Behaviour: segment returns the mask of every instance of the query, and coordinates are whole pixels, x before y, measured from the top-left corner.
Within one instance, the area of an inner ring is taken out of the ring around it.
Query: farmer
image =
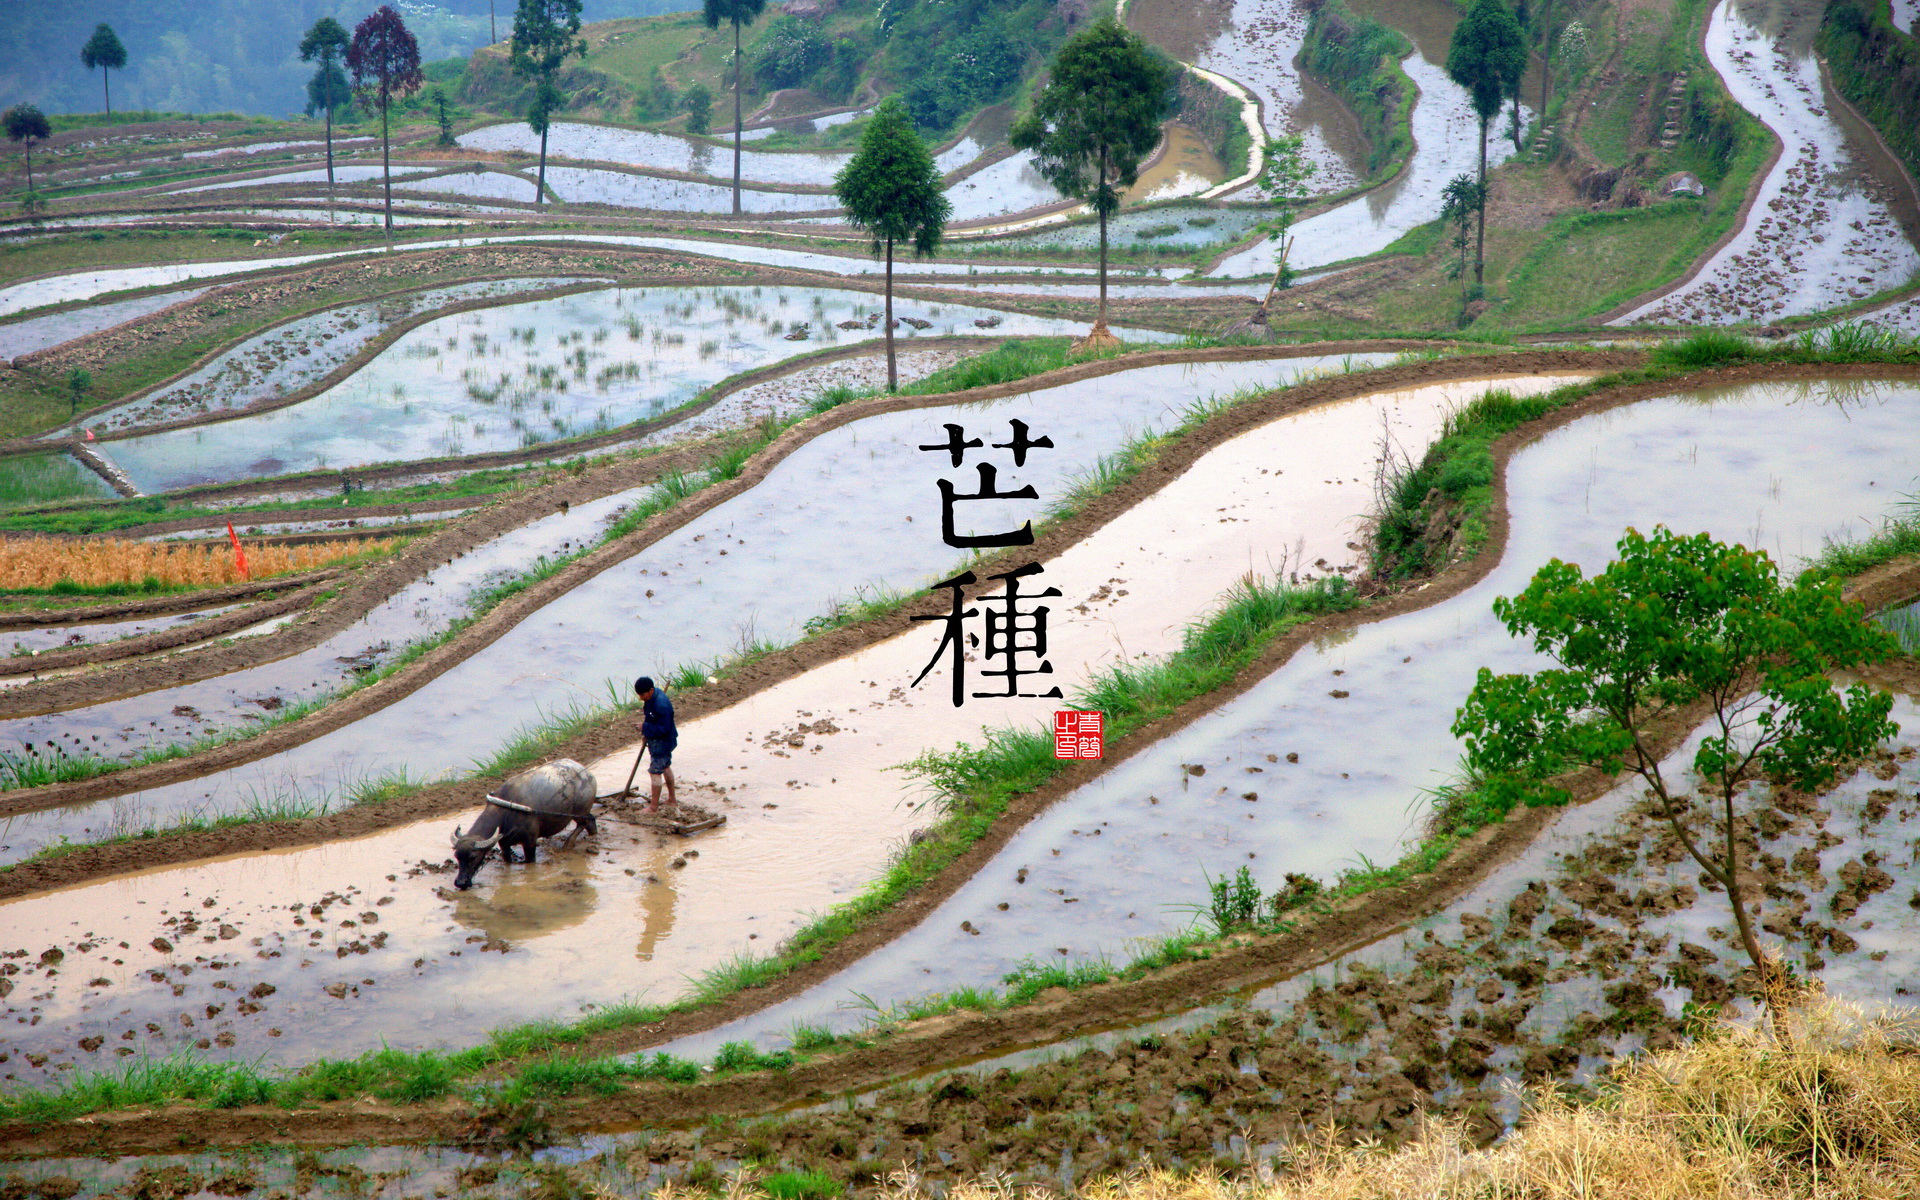
[[[635,690],[642,703],[643,716],[638,726],[649,755],[648,771],[652,790],[647,806],[649,812],[658,811],[663,779],[669,805],[677,806],[676,784],[671,767],[672,750],[677,746],[677,731],[672,704],[666,694],[656,689],[651,677],[642,676],[635,681]]]

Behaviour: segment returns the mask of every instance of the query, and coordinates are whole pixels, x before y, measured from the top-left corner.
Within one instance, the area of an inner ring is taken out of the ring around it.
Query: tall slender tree
[[[103,22],[99,24],[81,50],[81,60],[88,70],[98,67],[102,70],[104,103],[107,117],[111,117],[110,87],[108,81],[111,69],[123,69],[127,61],[127,53],[111,26]]]
[[[893,308],[893,261],[896,242],[911,242],[916,258],[936,253],[952,208],[944,193],[944,182],[902,101],[896,95],[883,102],[864,130],[859,150],[835,178],[834,189],[851,225],[869,233],[874,251],[885,255],[885,329],[889,391],[897,390]]]
[[[1035,151],[1034,167],[1062,194],[1089,202],[1100,222],[1100,289],[1098,317],[1087,341],[1091,344],[1114,341],[1106,326],[1107,300],[1108,218],[1119,209],[1121,191],[1137,181],[1140,164],[1159,142],[1162,123],[1172,110],[1178,68],[1112,17],[1100,18],[1064,43],[1050,66],[1050,80],[1035,98],[1032,110],[1013,125],[1009,139],[1016,148]]]
[[[346,54],[346,65],[363,106],[377,107],[382,117],[383,167],[385,229],[392,230],[390,155],[390,109],[394,101],[416,92],[424,83],[417,42],[393,6],[384,4],[357,25]]]
[[[1451,79],[1469,92],[1479,123],[1479,161],[1478,180],[1483,198],[1478,211],[1475,256],[1475,284],[1484,286],[1485,193],[1487,166],[1486,140],[1489,123],[1508,96],[1516,96],[1527,59],[1524,36],[1516,19],[1503,0],[1476,0],[1455,28],[1445,66]]]
[[[317,111],[324,111],[326,124],[326,158],[327,180],[330,190],[335,182],[331,132],[335,110],[351,102],[352,93],[345,75],[339,65],[349,49],[350,39],[344,27],[332,17],[321,17],[304,35],[299,46],[301,60],[320,64],[306,86],[308,99],[305,111],[310,117]]]
[[[582,0],[519,0],[511,36],[510,59],[514,74],[534,81],[535,86],[527,117],[530,128],[540,136],[540,156],[535,202],[539,207],[545,200],[545,165],[551,115],[563,105],[565,98],[553,81],[559,68],[570,55],[585,56],[586,44],[578,35],[581,23]]]
[[[44,141],[52,135],[50,125],[44,114],[33,104],[21,103],[7,110],[0,118],[9,140],[23,143],[26,161],[27,191],[30,197],[34,194],[31,160],[31,146],[35,140]]]
[[[1268,290],[1251,321],[1255,323],[1267,323],[1281,290],[1289,285],[1294,273],[1288,264],[1292,241],[1290,231],[1297,206],[1307,198],[1307,183],[1317,166],[1304,156],[1302,134],[1295,133],[1278,139],[1269,138],[1266,143],[1265,162],[1255,186],[1275,208],[1274,215],[1257,226],[1277,249],[1275,270]]]
[[[743,65],[741,54],[741,27],[754,21],[764,9],[767,0],[703,0],[703,19],[708,28],[715,29],[723,19],[732,23],[734,38],[732,68],[735,101],[732,212],[736,215],[741,214],[741,174]]]

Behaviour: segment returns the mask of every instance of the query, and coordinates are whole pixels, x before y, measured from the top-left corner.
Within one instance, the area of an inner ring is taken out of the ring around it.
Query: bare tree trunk
[[[1479,178],[1481,193],[1478,209],[1476,244],[1476,285],[1484,286],[1484,247],[1485,213],[1487,205],[1486,179],[1487,173],[1486,143],[1489,119],[1482,117],[1479,123]]]
[[[732,213],[739,216],[742,212],[741,199],[742,94],[743,78],[741,67],[741,47],[740,24],[736,16],[733,22],[734,40],[733,70],[735,78],[735,102]]]
[[[29,138],[24,144],[27,181],[27,190],[30,194],[34,191],[31,160],[31,142]]]
[[[392,229],[390,157],[390,137],[389,124],[390,100],[383,86],[381,95],[383,156],[384,226],[389,234]]]
[[[1739,880],[1739,861],[1734,806],[1733,788],[1728,787],[1724,801],[1725,839],[1725,883],[1743,945],[1765,985],[1768,980],[1767,961],[1754,932]]]
[[[490,44],[498,44],[497,29],[495,22],[495,7],[494,0],[489,0],[489,12]]]
[[[1539,119],[1543,130],[1546,122],[1550,93],[1551,71],[1551,59],[1553,46],[1552,27],[1552,0],[1547,0],[1542,26],[1543,33],[1541,101],[1539,111]]]
[[[884,319],[888,372],[888,392],[897,391],[897,372],[893,310],[893,239],[890,235],[886,240],[885,315]]]
[[[543,206],[545,193],[545,163],[547,152],[549,126],[543,126],[541,135],[540,158],[538,172],[535,204],[537,208]]]
[[[1107,269],[1108,259],[1108,235],[1106,206],[1103,202],[1107,181],[1107,156],[1104,145],[1100,152],[1098,184],[1095,196],[1095,203],[1098,210],[1100,239],[1099,300],[1095,331],[1105,331],[1108,305]]]
[[[110,75],[110,69],[102,66],[103,78],[103,93],[105,100],[106,117],[110,124],[111,112],[110,89],[109,79]]]
[[[326,146],[327,180],[331,198],[331,190],[335,183],[333,152],[331,142],[331,120],[332,108],[329,106],[324,109],[326,115],[325,120],[325,140]]]

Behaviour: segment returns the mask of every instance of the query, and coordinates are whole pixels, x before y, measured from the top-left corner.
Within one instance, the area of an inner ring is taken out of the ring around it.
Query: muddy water
[[[1206,142],[1185,125],[1174,122],[1165,126],[1168,147],[1159,162],[1141,172],[1137,184],[1127,191],[1123,203],[1135,204],[1194,195],[1227,178],[1227,172]]]
[[[697,800],[730,813],[729,825],[687,844],[699,850],[675,866],[672,850],[627,830],[601,839],[602,854],[560,856],[544,867],[490,870],[476,892],[448,898],[430,892],[443,873],[421,867],[412,885],[393,887],[420,855],[432,860],[448,822],[432,821],[342,846],[199,865],[6,905],[6,926],[36,956],[39,941],[108,945],[108,966],[127,968],[124,984],[93,995],[56,986],[30,993],[61,1037],[83,1038],[155,1003],[168,1010],[163,1029],[190,1042],[230,1032],[234,1054],[342,1052],[335,1025],[329,1042],[252,1012],[253,1021],[179,1024],[179,976],[156,981],[146,946],[181,914],[167,899],[193,891],[195,935],[253,947],[226,966],[298,1003],[341,982],[370,1024],[353,1028],[403,1045],[442,1041],[447,1017],[491,1009],[495,1024],[646,991],[654,999],[677,994],[682,976],[789,934],[804,918],[861,888],[908,829],[929,819],[904,802],[913,796],[892,767],[921,748],[979,736],[983,724],[1056,708],[1051,699],[953,709],[941,680],[918,692],[911,686],[935,641],[918,632],[824,667],[683,729],[682,769]],[[1348,544],[1369,490],[1377,432],[1423,440],[1477,386],[1464,383],[1356,400],[1275,423],[1216,451],[1198,468],[1055,563],[1047,576],[1068,592],[1052,635],[1058,682],[1069,690],[1103,664],[1171,650],[1198,607],[1247,572],[1352,570]],[[484,953],[489,937],[541,957],[534,968],[571,982],[505,996],[529,965],[498,967]],[[403,1013],[377,999],[411,991],[423,958],[460,977],[459,998],[409,1000]],[[347,906],[324,927],[346,941],[326,941],[281,915],[312,903],[320,880]],[[861,446],[907,453],[939,425],[907,421],[893,440],[862,423]],[[377,720],[387,741],[419,745],[434,735],[409,729],[405,701]],[[632,943],[640,968],[579,971],[586,954]],[[632,762],[623,752],[593,766],[605,793],[624,785]],[[336,952],[332,963],[293,954],[293,936]],[[437,715],[477,731],[477,714],[449,712],[443,694]],[[547,612],[557,632],[585,605]],[[1063,422],[1047,429],[1059,447],[1078,439]],[[1529,377],[1515,386],[1536,391],[1559,381]]]
[[[576,277],[528,277],[457,285],[331,309],[282,324],[223,353],[179,381],[89,419],[89,427],[99,433],[217,411],[237,409],[302,388],[332,372],[395,325],[424,312],[462,302],[543,291],[585,281]]]
[[[1410,118],[1415,147],[1405,167],[1392,181],[1294,225],[1294,245],[1288,262],[1299,270],[1375,253],[1417,225],[1433,220],[1440,210],[1440,193],[1453,177],[1478,170],[1478,123],[1467,95],[1434,61],[1418,51],[1401,62],[1404,70],[1419,90]],[[1225,259],[1210,274],[1236,278],[1273,271],[1278,253],[1270,240],[1264,240]],[[1513,155],[1513,143],[1505,135],[1502,123],[1496,120],[1488,130],[1487,152],[1490,167]]]
[[[15,861],[60,838],[89,839],[189,813],[245,809],[257,798],[343,794],[364,777],[399,768],[421,778],[465,768],[544,715],[602,701],[634,675],[725,658],[756,639],[789,642],[835,601],[878,589],[914,588],[942,577],[956,557],[940,541],[938,497],[926,456],[912,447],[940,440],[947,420],[972,419],[970,405],[871,418],[815,439],[775,468],[761,484],[565,596],[470,660],[372,718],[256,764],[118,800],[18,817],[0,829],[0,861]],[[79,710],[0,724],[0,740],[46,742],[118,753],[231,724],[265,700],[313,695],[462,611],[447,591],[475,587],[504,565],[524,565],[565,537],[576,547],[599,530],[598,520],[632,495],[580,506],[497,541],[408,589],[358,626],[299,656],[229,676]],[[1301,372],[1373,364],[1386,355],[1147,368],[996,402],[987,411],[1002,421],[1018,416],[1055,441],[1056,453],[1032,455],[1022,476],[1046,500],[1063,494],[1067,481],[1149,426],[1166,424],[1187,403],[1247,386],[1283,384]],[[975,504],[1003,515],[1019,501]]]
[[[727,186],[605,170],[548,166],[548,186],[565,202],[605,204],[628,208],[732,214],[732,190]],[[840,208],[836,198],[830,194],[786,192],[743,188],[740,196],[743,213],[794,212],[815,212]],[[449,190],[462,191],[457,185]]]
[[[1510,546],[1498,569],[1478,587],[1431,609],[1367,626],[1304,652],[1248,693],[1062,800],[1022,831],[987,867],[908,935],[800,997],[674,1048],[689,1055],[746,1036],[774,1044],[798,1021],[850,1028],[859,1018],[842,1007],[855,992],[891,1003],[930,991],[990,982],[1024,959],[1063,962],[1102,956],[1129,958],[1139,942],[1185,927],[1206,897],[1206,880],[1246,865],[1270,888],[1288,871],[1330,877],[1361,861],[1391,862],[1419,828],[1422,792],[1451,778],[1459,750],[1447,728],[1478,667],[1525,671],[1539,661],[1492,618],[1490,600],[1518,591],[1539,565],[1556,556],[1597,569],[1624,527],[1661,523],[1763,548],[1790,568],[1885,507],[1920,468],[1920,447],[1901,433],[1920,413],[1920,389],[1905,383],[1803,386],[1767,385],[1649,401],[1556,431],[1515,458],[1508,476],[1514,518]]]
[[[195,612],[172,614],[130,621],[82,623],[52,627],[40,627],[0,630],[0,654],[19,656],[72,646],[103,644],[196,622],[230,611],[236,606],[229,605]]]
[[[194,288],[57,313],[0,326],[0,358],[16,358],[119,325],[158,310],[195,299],[210,289]]]
[[[1850,132],[1837,118],[1809,43],[1819,16],[1786,4],[1726,1],[1712,12],[1705,43],[1708,57],[1735,99],[1779,135],[1784,151],[1763,183],[1744,226],[1687,284],[1613,322],[1723,323],[1768,320],[1814,312],[1906,282],[1920,265],[1920,253],[1897,217],[1895,204],[1912,205],[1895,172],[1871,169],[1882,156],[1862,131]]]
[[[1230,78],[1249,88],[1260,99],[1262,120],[1268,134],[1277,138],[1296,131],[1303,135],[1303,153],[1317,167],[1309,186],[1316,192],[1332,192],[1357,184],[1365,174],[1366,149],[1352,118],[1332,96],[1302,75],[1294,64],[1306,37],[1307,7],[1298,0],[1241,0],[1233,5],[1230,25],[1212,44],[1202,49],[1195,64]]]
[[[1920,37],[1920,0],[1891,0],[1891,20],[1895,27],[1902,30],[1915,37]]]
[[[110,452],[142,491],[150,494],[189,486],[298,472],[523,448],[659,416],[725,378],[814,348],[880,339],[878,299],[866,292],[782,287],[612,289],[477,310],[446,317],[410,330],[348,379],[296,405],[209,425],[115,440]],[[998,320],[995,332],[1014,336],[1074,334],[1082,323],[959,305],[896,301],[897,338],[978,332],[975,322]],[[1120,335],[1135,341],[1170,340],[1170,335],[1131,330]]]

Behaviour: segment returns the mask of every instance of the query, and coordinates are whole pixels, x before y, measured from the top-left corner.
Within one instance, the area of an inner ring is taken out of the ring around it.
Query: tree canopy
[[[1531,635],[1534,648],[1559,664],[1536,673],[1500,675],[1482,669],[1452,728],[1467,743],[1466,763],[1497,811],[1523,800],[1530,804],[1564,804],[1568,793],[1550,781],[1561,772],[1583,765],[1611,774],[1627,769],[1641,777],[1689,854],[1729,896],[1743,945],[1759,970],[1769,969],[1752,927],[1740,858],[1741,824],[1735,812],[1742,790],[1759,779],[1811,790],[1832,783],[1841,763],[1863,754],[1898,730],[1888,718],[1892,697],[1859,684],[1837,691],[1830,675],[1891,656],[1898,644],[1843,597],[1838,580],[1808,577],[1783,588],[1773,561],[1763,552],[1657,528],[1650,537],[1629,529],[1618,545],[1618,559],[1589,580],[1577,566],[1555,559],[1540,569],[1522,595],[1495,600],[1494,612],[1515,636]],[[1706,729],[1691,760],[1695,788],[1677,787],[1666,777],[1654,731],[1675,720],[1696,721],[1695,705],[1705,708]]]
[[[1497,114],[1504,99],[1517,96],[1527,60],[1524,32],[1503,0],[1475,0],[1455,28],[1445,67],[1451,79],[1469,91],[1475,111],[1484,123]]]

